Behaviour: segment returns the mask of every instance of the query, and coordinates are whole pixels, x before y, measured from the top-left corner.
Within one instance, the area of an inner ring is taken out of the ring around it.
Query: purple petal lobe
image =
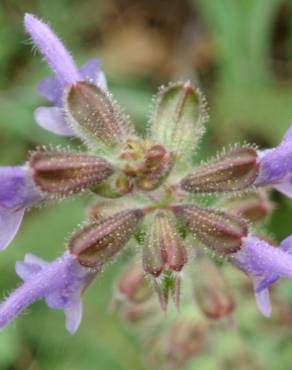
[[[284,137],[282,141],[276,148],[270,149],[258,152],[260,160],[260,170],[259,175],[256,181],[257,185],[261,186],[270,185],[274,186],[278,190],[286,195],[290,197],[292,196],[292,125],[288,130]]]
[[[21,209],[17,211],[14,211],[10,209],[4,209],[0,207],[0,251],[4,250],[9,245],[16,235],[18,231],[22,221],[24,214],[24,209]]]
[[[72,334],[74,334],[77,330],[80,324],[82,317],[83,309],[83,305],[81,300],[79,296],[76,296],[64,310],[66,319],[66,327],[68,331]]]
[[[290,198],[292,198],[292,178],[285,180],[279,184],[274,186],[274,188],[283,194]]]
[[[292,255],[292,236],[290,236],[288,237],[282,241],[280,245],[280,249],[284,252],[288,253],[288,254]]]
[[[96,85],[100,87],[101,89],[106,90],[107,86],[106,79],[104,74],[101,70],[101,65],[100,60],[96,58],[97,59],[91,59],[81,66],[79,70],[80,74],[83,78],[83,79]]]
[[[25,261],[20,261],[16,262],[15,269],[16,273],[24,282],[32,277],[44,267],[48,264],[47,262],[38,257],[31,254],[26,254],[24,260]]]
[[[41,268],[43,268],[49,264],[50,263],[46,261],[41,258],[30,253],[27,253],[24,258],[24,262],[28,263],[29,264],[33,264],[39,266]]]
[[[261,289],[259,289],[259,287],[262,283],[261,278],[257,277],[258,276],[253,276],[252,278],[254,289],[256,302],[259,309],[264,316],[269,317],[271,313],[271,308],[269,292],[267,288]]]
[[[5,249],[14,238],[20,226],[24,213],[24,208],[32,205],[41,199],[41,195],[34,185],[29,168],[25,166],[18,166],[14,167],[0,167],[0,250]]]
[[[292,126],[290,126],[283,138],[282,143],[287,142],[291,142],[292,140]]]
[[[55,78],[53,77],[48,77],[41,80],[38,85],[38,91],[49,101],[55,105],[62,106],[63,87],[61,83]]]
[[[25,29],[30,35],[33,42],[45,58],[52,69],[55,73],[58,80],[64,86],[72,84],[80,79],[80,76],[75,64],[71,56],[58,38],[50,28],[49,26],[30,14],[26,14],[24,20]]]
[[[25,166],[19,166],[13,167],[5,166],[0,168],[0,208],[18,209],[27,205],[31,205],[38,197],[38,193],[32,182],[31,175],[29,169]]]
[[[274,280],[277,276],[282,277],[292,278],[292,255],[279,248],[272,246],[265,241],[253,236],[250,236],[245,239],[243,248],[239,252],[235,254],[233,261],[237,266],[247,273],[253,275],[262,277],[264,279]]]
[[[60,308],[65,310],[68,330],[72,333],[76,331],[81,320],[82,310],[80,297],[81,293],[95,275],[95,271],[87,269],[81,266],[72,255],[66,254],[53,262],[47,263],[30,255],[26,257],[25,262],[17,265],[16,270],[24,279],[24,283],[11,294],[0,306],[0,328],[4,328],[11,321],[30,304],[44,297],[51,308]]]
[[[271,313],[271,306],[269,293],[268,289],[263,289],[261,292],[257,293],[255,293],[255,297],[257,305],[261,313],[266,317],[270,317]]]
[[[67,136],[73,136],[77,135],[74,132],[66,122],[63,113],[62,109],[58,107],[40,107],[35,110],[34,114],[36,122],[43,128],[56,134]]]

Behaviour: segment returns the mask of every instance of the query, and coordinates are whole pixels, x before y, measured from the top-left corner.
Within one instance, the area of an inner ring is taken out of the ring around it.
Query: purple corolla
[[[270,316],[271,310],[268,288],[280,278],[284,277],[292,280],[292,236],[290,236],[281,242],[280,247],[273,246],[264,240],[254,236],[248,236],[244,241],[242,249],[234,255],[231,258],[232,263],[251,277],[253,282],[257,304],[261,312],[266,316]]]
[[[292,125],[286,133],[281,143],[275,148],[261,151],[258,153],[260,158],[259,162],[260,164],[260,173],[255,183],[259,186],[267,186],[271,185],[279,191],[292,198]]]
[[[40,191],[36,188],[33,182],[30,170],[27,166],[18,166],[14,167],[0,167],[0,244],[0,251],[6,248],[15,236],[19,228],[26,208],[31,206],[40,201],[42,198]]]
[[[0,306],[0,327],[1,329],[8,325],[11,321],[29,305],[38,300],[44,298],[49,307],[55,309],[63,309],[66,317],[66,327],[69,332],[73,334],[78,328],[80,324],[82,316],[82,302],[81,297],[82,293],[95,276],[97,271],[92,269],[85,268],[79,264],[75,257],[68,253],[66,253],[54,261],[49,263],[31,254],[26,255],[24,261],[16,262],[16,273],[23,279],[23,284],[14,291],[10,295]]]
[[[35,114],[36,122],[42,127],[59,135],[72,136],[77,135],[66,120],[63,110],[63,97],[65,88],[79,81],[87,81],[96,85],[105,90],[106,88],[106,81],[104,73],[101,71],[99,59],[92,59],[85,63],[78,69],[72,57],[61,42],[48,25],[38,19],[30,14],[26,14],[24,20],[25,29],[30,35],[33,43],[42,54],[55,74],[55,77],[47,77],[40,82],[38,87],[39,91],[49,102],[53,104],[53,107],[40,107],[36,109]]]

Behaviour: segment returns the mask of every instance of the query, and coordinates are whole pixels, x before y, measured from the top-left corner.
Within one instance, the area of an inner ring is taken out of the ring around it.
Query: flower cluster
[[[194,266],[194,291],[201,309],[210,318],[221,318],[233,311],[234,303],[220,269],[210,258],[208,250],[230,262],[252,278],[258,306],[265,316],[271,314],[268,287],[281,277],[292,278],[292,238],[288,237],[277,247],[266,241],[265,237],[252,234],[251,223],[263,219],[272,208],[264,189],[273,187],[287,195],[292,196],[292,127],[278,147],[262,151],[248,145],[234,147],[221,153],[214,159],[195,167],[191,164],[196,147],[204,132],[207,117],[205,99],[201,92],[189,82],[173,83],[161,88],[155,98],[147,133],[144,137],[139,136],[127,116],[108,91],[106,80],[98,59],[90,60],[79,68],[58,38],[47,25],[28,13],[24,21],[26,31],[53,71],[55,76],[46,78],[39,83],[39,92],[51,103],[52,107],[38,107],[35,112],[35,120],[40,126],[59,135],[74,136],[80,140],[86,150],[39,149],[31,153],[26,163],[16,167],[0,167],[0,250],[5,249],[16,235],[27,208],[57,199],[62,199],[84,191],[92,192],[93,201],[87,222],[70,236],[67,251],[51,264],[31,255],[26,255],[24,262],[16,262],[16,272],[24,281],[0,306],[0,328],[4,327],[32,302],[44,298],[49,308],[64,309],[67,329],[73,333],[78,328],[82,314],[81,296],[84,290],[103,267],[118,254],[131,239],[141,247],[143,274],[150,277],[151,287],[157,294],[162,307],[166,311],[169,297],[173,298],[178,307],[180,300],[181,272],[188,263]],[[128,294],[134,293],[139,280],[130,279],[124,288]],[[205,206],[201,196],[210,195],[218,197],[213,206]]]

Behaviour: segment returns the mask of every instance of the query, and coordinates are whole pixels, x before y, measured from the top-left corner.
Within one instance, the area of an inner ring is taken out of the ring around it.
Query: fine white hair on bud
[[[143,265],[145,271],[155,276],[159,276],[160,274],[165,268],[169,268],[175,271],[180,271],[187,262],[187,254],[186,249],[180,236],[178,233],[173,215],[170,211],[158,210],[152,219],[149,227],[149,231],[147,235],[143,249]]]
[[[231,150],[218,157],[214,160],[207,163],[196,168],[189,174],[181,180],[180,185],[183,190],[194,193],[232,192],[245,190],[253,185],[259,173],[258,156],[256,150],[247,146],[245,147],[239,147]]]
[[[194,235],[201,242],[219,254],[224,255],[231,253],[234,253],[241,249],[243,244],[243,239],[248,235],[248,224],[239,216],[216,209],[204,207],[197,205],[190,205],[176,205],[172,206],[172,210],[178,218],[182,220],[187,227]]]
[[[134,135],[128,118],[123,112],[116,102],[112,98],[110,94],[93,84],[84,81],[73,84],[65,93],[64,101],[66,114],[73,129],[76,130],[89,146],[99,150],[114,147],[125,142],[125,140]]]
[[[156,141],[161,143],[171,150],[177,153],[179,157],[189,160],[195,147],[205,130],[204,124],[207,119],[206,106],[205,98],[198,88],[193,87],[188,81],[186,82],[172,83],[165,87],[162,87],[158,93],[155,100],[154,111],[151,120],[150,134]]]
[[[100,183],[109,177],[114,171],[114,170],[110,163],[100,157],[90,155],[83,153],[78,153],[54,150],[40,150],[32,153],[29,160],[29,167],[31,168],[33,176],[33,180],[37,187],[43,192],[48,194],[48,197],[63,197],[76,193]]]
[[[101,267],[113,257],[123,247],[133,234],[137,226],[144,216],[143,210],[139,209],[127,209],[104,219],[94,221],[73,233],[69,240],[68,247],[70,251],[78,260],[80,264],[84,266],[97,268]]]

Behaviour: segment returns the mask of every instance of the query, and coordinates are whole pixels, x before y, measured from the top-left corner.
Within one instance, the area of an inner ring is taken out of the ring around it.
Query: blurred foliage
[[[23,30],[22,21],[24,12],[31,12],[49,21],[80,63],[93,56],[101,56],[111,91],[125,107],[141,131],[145,127],[151,96],[160,84],[176,79],[188,78],[198,82],[206,93],[210,108],[210,118],[207,135],[196,160],[214,154],[221,145],[229,145],[235,141],[255,142],[261,147],[276,145],[290,124],[292,113],[292,3],[288,0],[196,0],[190,1],[170,0],[166,1],[104,0],[0,0],[0,165],[23,163],[26,158],[27,152],[36,146],[49,144],[76,145],[41,129],[33,121],[33,109],[44,102],[36,91],[36,83],[50,72],[39,56],[35,56]],[[43,302],[36,303],[29,309],[30,315],[23,315],[0,335],[0,370],[24,370],[137,369],[147,369],[141,357],[142,348],[136,336],[109,308],[114,279],[128,255],[123,255],[116,264],[110,265],[86,294],[84,319],[80,329],[73,338],[65,332],[63,313],[47,309]],[[238,308],[234,319],[236,324],[220,323],[216,324],[206,351],[189,364],[188,369],[199,368],[203,370],[223,369],[240,370],[266,369],[277,370],[290,369],[292,361],[291,347],[292,341],[292,285],[283,281],[274,298],[275,314],[269,322],[257,312],[249,283],[243,295],[237,285],[238,273],[231,270],[230,277],[238,294]],[[88,202],[88,197],[82,197],[29,212],[15,242],[1,257],[0,264],[1,278],[0,287],[4,295],[19,283],[13,270],[14,263],[30,251],[51,260],[61,253],[65,237],[84,217],[84,208]],[[291,202],[275,193],[278,208],[267,224],[267,228],[278,240],[291,233]]]

